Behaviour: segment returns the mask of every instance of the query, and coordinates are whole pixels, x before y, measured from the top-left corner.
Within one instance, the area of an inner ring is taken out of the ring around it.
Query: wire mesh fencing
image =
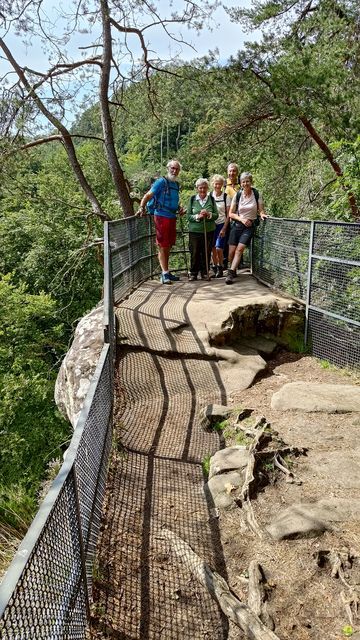
[[[253,272],[261,281],[301,300],[306,304],[306,323],[305,342],[314,355],[342,367],[360,368],[360,224],[281,219],[270,218],[260,225],[253,244]]]
[[[94,553],[100,525],[100,518],[112,437],[113,373],[115,350],[115,329],[114,304],[128,295],[132,289],[159,272],[151,218],[133,218],[105,224],[104,249],[104,313],[105,343],[64,463],[7,572],[0,589],[0,635],[3,640],[52,639],[84,639],[89,613]],[[269,219],[258,228],[252,248],[252,271],[261,281],[305,302],[306,306],[306,337],[313,354],[340,366],[360,367],[360,228],[358,224],[333,223],[282,219]],[[174,270],[188,271],[188,246],[186,226],[181,224],[171,260]]]
[[[88,394],[63,465],[17,552],[3,580],[0,591],[0,636],[2,640],[65,639],[78,640],[85,638],[91,595],[92,569],[100,523],[100,516],[105,487],[105,481],[112,437],[113,367],[110,347],[107,343],[103,348]]]

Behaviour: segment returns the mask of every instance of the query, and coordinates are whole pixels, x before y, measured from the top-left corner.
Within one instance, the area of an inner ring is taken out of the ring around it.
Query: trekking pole
[[[187,253],[185,245],[184,233],[183,222],[182,216],[179,217],[180,221],[180,225],[182,237],[183,250],[185,262],[187,272],[188,274],[188,264]]]
[[[207,276],[207,280],[210,281],[209,266],[208,253],[207,248],[208,250],[207,243],[207,235],[205,218],[203,218],[204,232],[204,238],[205,252],[206,268]]]

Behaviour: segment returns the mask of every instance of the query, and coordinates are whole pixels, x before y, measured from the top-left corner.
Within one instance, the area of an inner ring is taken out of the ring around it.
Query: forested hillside
[[[11,26],[24,38],[40,31],[38,3],[18,1],[5,9],[0,47],[12,73],[4,72],[0,108],[2,164],[0,190],[0,435],[0,551],[3,555],[10,536],[24,532],[36,508],[39,488],[53,459],[59,459],[71,436],[70,428],[59,415],[52,400],[55,376],[78,319],[100,301],[102,282],[102,226],[104,219],[115,219],[136,211],[139,196],[148,188],[153,174],[163,171],[168,159],[175,156],[182,162],[182,198],[185,205],[197,177],[226,172],[227,162],[236,161],[242,170],[250,170],[265,198],[267,212],[272,216],[349,221],[358,220],[360,196],[360,22],[358,0],[254,1],[250,10],[235,8],[223,12],[223,21],[232,20],[258,36],[240,51],[234,41],[234,57],[225,65],[218,62],[215,54],[189,62],[152,59],[141,37],[144,33],[144,16],[125,3],[120,16],[116,3],[100,1],[101,12],[95,13],[80,2],[75,30],[80,30],[80,17],[91,24],[97,19],[102,28],[103,47],[99,55],[94,43],[94,56],[77,65],[49,30],[45,42],[49,56],[48,74],[18,65],[5,37]],[[76,73],[84,65],[99,83],[99,92],[82,99],[83,105],[69,125],[63,116],[70,89],[86,81]],[[121,73],[121,46],[116,41],[136,27],[142,50],[141,60]],[[187,6],[177,20],[194,28],[206,27],[212,3],[183,3]],[[211,49],[217,48],[217,29],[211,33]],[[58,83],[66,74],[67,88]]]

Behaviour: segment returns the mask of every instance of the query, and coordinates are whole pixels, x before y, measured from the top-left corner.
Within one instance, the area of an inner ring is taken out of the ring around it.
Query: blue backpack
[[[166,210],[172,213],[177,213],[165,205],[165,199],[169,194],[171,189],[175,189],[178,193],[180,188],[178,183],[169,181],[166,177],[161,177],[165,182],[164,190],[162,188],[162,197],[160,202],[155,196],[148,201],[146,205],[147,213],[154,216],[155,211],[158,207]]]

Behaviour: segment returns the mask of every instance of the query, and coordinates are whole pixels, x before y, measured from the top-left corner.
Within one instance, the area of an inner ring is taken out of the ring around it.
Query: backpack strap
[[[259,203],[258,205],[259,197],[259,192],[256,188],[252,187],[252,190],[256,201],[257,207],[258,210],[259,208]],[[242,191],[242,189],[241,189],[236,192],[236,208],[238,208],[239,203]]]

